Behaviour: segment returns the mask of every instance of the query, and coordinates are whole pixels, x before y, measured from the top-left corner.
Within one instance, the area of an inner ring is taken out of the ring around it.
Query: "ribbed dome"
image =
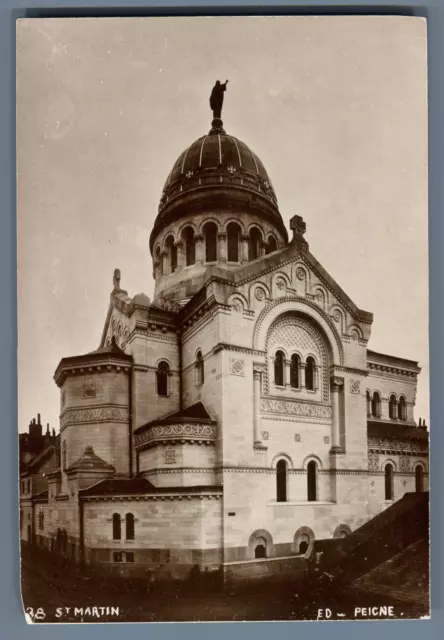
[[[206,176],[217,172],[223,180],[224,177],[232,182],[237,178],[247,180],[246,184],[267,196],[276,204],[276,197],[269,178],[263,164],[256,154],[244,143],[233,136],[222,133],[211,133],[200,138],[194,142],[178,157],[166,182],[163,191],[164,199],[173,197],[183,184],[198,179],[205,180]]]
[[[223,130],[221,121],[213,121],[213,127],[208,134],[199,138],[179,155],[165,183],[159,206],[159,212],[154,225],[152,241],[160,226],[207,207],[214,211],[218,209],[242,209],[253,210],[257,214],[262,214],[272,220],[286,237],[286,231],[278,209],[276,196],[270,180],[263,164],[256,154],[243,142]],[[214,122],[219,122],[221,126],[214,128]]]

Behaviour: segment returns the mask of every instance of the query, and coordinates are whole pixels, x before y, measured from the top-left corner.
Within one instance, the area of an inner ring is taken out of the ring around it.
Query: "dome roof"
[[[159,227],[187,214],[196,212],[207,205],[214,211],[218,205],[222,208],[245,207],[272,218],[286,238],[286,231],[278,209],[276,196],[270,179],[261,160],[244,142],[225,132],[220,120],[214,122],[210,132],[195,141],[179,155],[165,183],[159,205],[159,210],[151,238],[153,242]],[[218,122],[220,126],[214,126]]]

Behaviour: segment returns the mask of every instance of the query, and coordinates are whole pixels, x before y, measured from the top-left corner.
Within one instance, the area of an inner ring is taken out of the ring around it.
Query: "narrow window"
[[[129,540],[134,540],[135,529],[134,526],[134,515],[131,513],[127,513],[125,518],[126,522],[126,539]]]
[[[258,229],[254,227],[250,233],[248,244],[248,257],[250,261],[257,259],[260,255],[260,248],[262,237],[261,233]]]
[[[307,501],[317,501],[317,465],[315,461],[310,461],[307,466]]]
[[[239,262],[240,235],[240,228],[238,224],[234,223],[230,223],[227,228],[227,257],[229,262]]]
[[[134,561],[134,553],[132,552],[126,552],[125,555],[125,561],[128,563],[133,563]]]
[[[196,365],[196,383],[199,387],[200,386],[204,384],[204,362],[202,354],[203,353],[199,350],[197,353],[195,367]]]
[[[415,469],[415,491],[418,492],[423,492],[424,490],[424,471],[422,466],[421,465],[417,465]]]
[[[271,253],[277,250],[277,244],[276,240],[274,236],[270,235],[268,238],[267,249],[267,253]]]
[[[277,502],[287,502],[287,464],[285,460],[279,460],[276,467],[276,480],[277,498]]]
[[[395,395],[392,394],[390,397],[389,404],[389,415],[391,419],[396,419],[397,417],[397,403]]]
[[[393,491],[394,476],[393,467],[390,463],[385,466],[385,500],[393,500],[394,490]]]
[[[114,552],[113,555],[113,561],[116,562],[122,562],[122,552]]]
[[[258,559],[262,559],[267,557],[266,552],[266,543],[261,541],[255,548],[255,558]]]
[[[372,416],[378,418],[380,417],[380,397],[378,392],[374,392],[372,399],[371,406],[371,408]]]
[[[407,407],[405,398],[402,395],[401,397],[398,404],[398,418],[403,421],[406,421],[407,417]]]
[[[156,250],[156,256],[157,270],[157,274],[160,278],[163,274],[163,259],[162,259],[160,246],[158,246]]]
[[[168,386],[169,370],[169,366],[167,362],[161,361],[158,366],[156,374],[157,378],[157,392],[159,396],[168,396]]]
[[[306,359],[305,378],[305,385],[307,390],[315,391],[315,362],[314,358],[310,356]]]
[[[299,388],[299,379],[300,359],[297,354],[293,354],[291,358],[290,373],[290,384],[292,388]]]
[[[275,356],[274,367],[274,381],[277,386],[284,386],[284,370],[285,356],[282,351],[277,351]]]
[[[217,259],[217,227],[215,223],[210,222],[205,225],[204,229],[205,243],[205,262],[215,262]]]
[[[65,471],[67,467],[67,449],[66,440],[63,441],[62,450],[62,470]]]
[[[194,231],[192,227],[186,227],[183,233],[183,237],[185,245],[185,253],[186,265],[189,266],[195,263],[195,240]]]
[[[120,540],[121,538],[121,518],[119,514],[115,513],[114,513],[112,517],[112,523],[113,539],[116,540]]]

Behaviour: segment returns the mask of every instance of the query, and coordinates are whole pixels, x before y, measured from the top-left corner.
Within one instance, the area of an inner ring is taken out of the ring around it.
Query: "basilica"
[[[180,153],[165,181],[150,240],[155,288],[152,301],[144,294],[129,295],[116,268],[99,346],[88,354],[64,356],[53,375],[60,392],[60,434],[43,436],[39,420],[30,426],[41,447],[22,461],[20,522],[22,541],[66,555],[74,561],[126,575],[135,574],[153,578],[186,578],[192,572],[217,572],[236,577],[284,572],[309,556],[315,542],[346,536],[408,493],[428,489],[428,432],[423,420],[415,421],[414,412],[419,365],[413,360],[372,351],[369,347],[373,315],[355,304],[327,270],[310,251],[304,218],[296,215],[289,219],[290,236],[264,164],[249,146],[226,131],[219,113],[213,114],[211,129]]]

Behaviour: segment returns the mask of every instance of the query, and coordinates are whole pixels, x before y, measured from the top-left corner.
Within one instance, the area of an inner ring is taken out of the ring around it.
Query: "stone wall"
[[[119,564],[115,559],[114,552],[134,553],[133,564],[155,571],[171,571],[174,577],[178,574],[187,574],[195,564],[203,568],[217,568],[221,563],[221,551],[222,541],[221,518],[222,500],[215,497],[195,495],[189,497],[185,495],[137,501],[132,500],[115,502],[87,501],[84,506],[84,528],[86,561]],[[125,517],[126,513],[133,513],[135,520],[135,533],[134,540],[125,540]],[[113,540],[112,529],[112,513],[119,513],[122,518],[122,540]]]

